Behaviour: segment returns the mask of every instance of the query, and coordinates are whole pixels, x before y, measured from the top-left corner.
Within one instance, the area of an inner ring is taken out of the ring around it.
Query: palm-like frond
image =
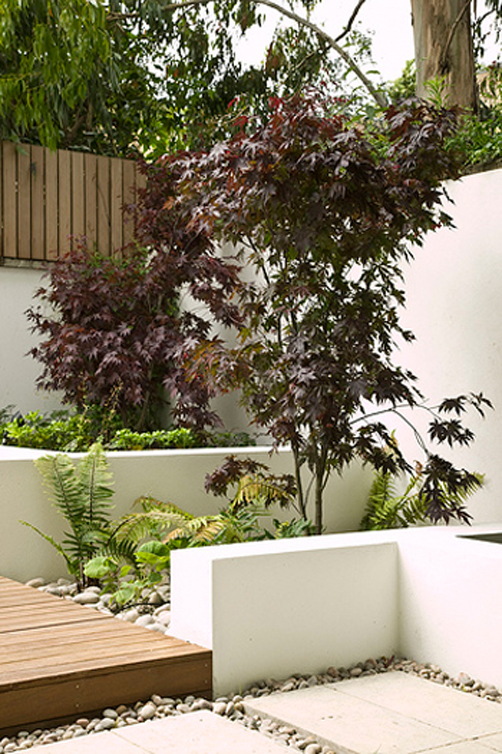
[[[35,527],[31,527],[55,547],[66,560],[69,572],[73,575],[77,575],[79,586],[85,585],[84,565],[98,551],[101,541],[100,537],[105,533],[109,522],[107,513],[113,493],[111,489],[111,475],[108,470],[106,458],[101,445],[95,443],[89,452],[76,466],[68,456],[61,454],[44,456],[34,462],[42,475],[44,484],[52,501],[69,525],[61,545],[54,541],[52,537],[44,534]]]
[[[160,509],[128,514],[120,519],[112,533],[111,536],[121,541],[130,540],[137,543],[146,537],[153,534],[158,536],[163,534],[167,531],[183,528],[187,521],[189,521],[188,514],[181,513],[177,510],[163,510]]]
[[[111,537],[100,547],[99,552],[101,556],[109,556],[115,559],[117,562],[124,561],[130,564],[131,566],[136,567],[136,561],[137,543],[129,539],[120,540],[114,537]]]
[[[178,529],[171,532],[166,539],[166,541],[187,537],[192,540],[194,544],[213,544],[222,531],[225,524],[219,515],[214,516],[198,517],[185,522],[183,526]]]
[[[28,522],[21,520],[20,523],[30,528],[42,537],[54,547],[64,559],[66,562],[68,572],[73,575],[78,574],[78,563],[73,559],[69,557],[69,556],[62,546],[50,536],[41,531],[38,527]]]
[[[278,502],[281,506],[285,506],[292,502],[292,494],[280,484],[281,480],[271,475],[268,477],[262,477],[258,475],[246,474],[239,479],[237,489],[231,505],[234,509],[242,505],[257,504],[263,506],[268,506]]]

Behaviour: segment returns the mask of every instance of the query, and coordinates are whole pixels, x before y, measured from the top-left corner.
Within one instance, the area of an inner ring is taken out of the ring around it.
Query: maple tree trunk
[[[477,111],[477,97],[471,27],[471,0],[411,0],[414,34],[415,56],[417,72],[417,95],[424,98],[428,96],[426,82],[436,78],[445,78],[447,98],[445,105],[450,106],[455,105]]]

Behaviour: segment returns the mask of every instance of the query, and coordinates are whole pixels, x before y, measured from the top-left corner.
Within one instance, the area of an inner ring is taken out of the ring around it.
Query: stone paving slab
[[[31,748],[40,750],[40,754],[208,754],[287,754],[287,747],[241,725],[208,711],[202,711],[174,717],[157,720],[70,740]]]
[[[342,754],[417,754],[421,752],[433,752],[439,754],[488,754],[495,751],[502,751],[502,706],[401,672],[395,672],[336,683],[304,690],[272,695],[245,701],[247,712],[280,721],[293,726],[303,733],[313,736]]]
[[[362,700],[384,706],[388,709],[405,716],[454,733],[460,737],[471,738],[502,732],[502,705],[487,701],[477,696],[401,672],[391,672],[383,675],[355,679],[344,684],[331,684],[330,688],[337,688],[344,693]]]

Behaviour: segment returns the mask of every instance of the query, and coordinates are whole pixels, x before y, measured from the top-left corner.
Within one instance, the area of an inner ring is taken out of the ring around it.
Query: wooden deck
[[[39,591],[0,576],[0,733],[4,734],[50,721],[70,719],[111,706],[145,700],[154,693],[175,698],[190,694],[207,696],[211,694],[212,674],[210,650],[121,621],[92,609]]]

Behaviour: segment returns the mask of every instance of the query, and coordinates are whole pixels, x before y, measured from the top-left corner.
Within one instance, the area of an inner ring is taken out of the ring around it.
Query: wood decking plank
[[[148,668],[151,664],[160,662],[170,664],[178,659],[182,662],[192,654],[199,656],[199,652],[188,654],[182,647],[176,652],[170,653],[163,650],[153,651],[146,651],[144,647],[136,649],[117,651],[97,657],[89,657],[77,660],[63,661],[59,659],[35,660],[26,671],[14,666],[1,669],[1,675],[0,692],[20,682],[27,682],[30,686],[43,680],[54,679],[64,679],[81,673],[85,675],[102,670],[117,672],[122,672],[129,668]]]
[[[176,665],[172,663],[154,663],[148,668],[139,668],[107,675],[95,673],[87,677],[74,676],[71,680],[54,679],[53,683],[47,682],[42,689],[34,684],[32,688],[20,686],[2,694],[2,706],[0,710],[0,728],[12,728],[26,713],[26,709],[36,709],[36,718],[34,722],[73,715],[80,716],[88,711],[102,709],[106,706],[115,706],[122,703],[132,703],[149,698],[154,688],[157,694],[175,697],[185,695],[187,687],[193,690],[189,693],[204,695],[210,694],[210,685],[207,680],[211,673],[210,652],[209,657],[203,666],[198,658]]]
[[[0,659],[0,671],[2,675],[11,667],[17,666],[22,659],[30,662],[30,669],[45,664],[48,658],[57,657],[59,667],[64,663],[72,665],[88,658],[95,659],[98,651],[100,658],[126,654],[130,655],[139,652],[143,652],[150,656],[156,653],[165,656],[176,656],[179,652],[191,654],[185,643],[175,639],[169,641],[168,648],[165,637],[158,634],[158,641],[154,641],[155,637],[145,637],[135,634],[124,636],[120,631],[118,636],[97,634],[93,636],[86,637],[86,641],[76,641],[66,642],[65,637],[60,635],[59,642],[54,641],[41,644],[35,635],[30,647],[29,643],[17,644],[7,641],[2,642],[2,655]],[[61,642],[71,650],[71,656],[61,658]],[[37,650],[34,658],[34,649]]]
[[[146,699],[153,693],[172,696],[192,694],[210,695],[212,674],[210,650],[130,624],[94,610],[0,577],[0,639],[2,651],[0,655],[0,732],[37,724],[45,720],[61,719],[109,706]]]
[[[33,649],[33,642],[36,641],[38,647],[49,646],[53,644],[57,646],[64,640],[67,644],[82,643],[82,625],[74,623],[66,625],[43,627],[28,632],[22,630],[10,632],[3,637],[2,647],[19,648],[25,647],[28,651]],[[156,639],[164,645],[163,638],[160,634],[155,634],[152,638],[148,633],[145,639],[145,631],[139,627],[125,624],[118,634],[112,630],[107,636],[103,631],[103,626],[101,622],[94,622],[85,625],[86,638],[105,636],[120,643],[134,639],[138,641],[145,641],[149,644],[153,643]],[[184,641],[170,637],[173,645],[186,646]],[[5,658],[0,653],[0,665]]]

